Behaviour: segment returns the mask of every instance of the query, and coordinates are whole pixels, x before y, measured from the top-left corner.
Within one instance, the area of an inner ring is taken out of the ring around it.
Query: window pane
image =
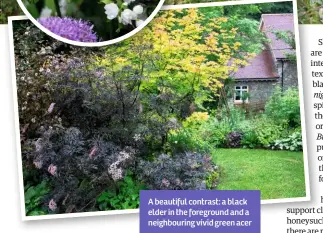
[[[248,89],[248,87],[246,86],[242,86],[242,89]]]
[[[242,88],[240,86],[236,86],[235,88],[236,90],[240,90]]]
[[[241,100],[241,92],[240,91],[236,91],[235,94],[235,100]]]

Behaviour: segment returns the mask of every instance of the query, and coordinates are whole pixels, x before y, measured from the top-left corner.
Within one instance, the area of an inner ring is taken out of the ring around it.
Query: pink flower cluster
[[[115,163],[111,164],[108,170],[108,173],[113,177],[111,178],[115,181],[121,180],[123,177],[123,171],[120,167],[119,169],[118,167],[120,163],[120,161],[116,161]]]
[[[52,198],[49,202],[48,206],[51,211],[55,211],[57,208],[57,204]]]
[[[98,149],[95,145],[90,151],[89,156],[92,160],[93,159]]]
[[[131,154],[125,151],[121,151],[120,153],[119,151],[117,158],[118,160],[110,165],[109,170],[108,168],[108,173],[111,175],[113,180],[116,181],[121,180],[123,177],[123,170],[120,166],[122,163],[131,158]]]
[[[52,164],[50,164],[48,168],[48,172],[53,176],[55,176],[57,172],[57,166],[56,166]]]
[[[169,187],[170,183],[166,178],[163,178],[162,183],[161,187],[162,186]]]

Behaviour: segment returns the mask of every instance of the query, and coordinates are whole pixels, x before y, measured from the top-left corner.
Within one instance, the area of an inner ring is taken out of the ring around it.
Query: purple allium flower
[[[70,40],[84,42],[95,42],[99,39],[97,39],[97,35],[93,32],[93,25],[92,25],[88,22],[87,21],[74,19],[67,17],[62,18],[58,17],[45,17],[47,18],[42,18],[38,19],[39,23],[50,31],[57,35]]]

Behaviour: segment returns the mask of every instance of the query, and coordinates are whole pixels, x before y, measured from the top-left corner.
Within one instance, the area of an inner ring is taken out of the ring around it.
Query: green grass
[[[213,157],[218,166],[222,169],[221,173],[220,182],[217,189],[222,190],[261,190],[261,200],[285,198],[302,197],[306,197],[304,172],[303,153],[301,152],[278,151],[251,149],[218,149],[213,152]]]

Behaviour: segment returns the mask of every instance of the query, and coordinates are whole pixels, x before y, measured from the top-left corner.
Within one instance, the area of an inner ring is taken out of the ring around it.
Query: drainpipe
[[[284,60],[281,60],[282,65],[281,80],[281,90],[283,93],[284,83]]]

